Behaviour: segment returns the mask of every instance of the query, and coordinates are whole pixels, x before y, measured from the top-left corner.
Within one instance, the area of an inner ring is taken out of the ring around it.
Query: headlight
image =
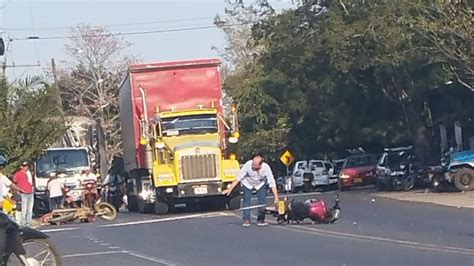
[[[149,197],[152,192],[149,190],[144,190],[140,192],[139,195],[141,198],[145,200],[149,198]]]
[[[342,179],[350,178],[350,175],[345,174],[341,174],[339,177]]]

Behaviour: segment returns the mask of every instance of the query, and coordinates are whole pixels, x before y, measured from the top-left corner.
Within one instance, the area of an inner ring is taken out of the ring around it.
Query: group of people
[[[3,170],[6,165],[6,159],[2,156],[0,156],[0,177],[1,181],[0,188],[0,207],[3,208],[3,203],[4,199],[8,194],[11,189],[20,195],[21,203],[21,219],[20,224],[23,226],[31,226],[33,207],[34,200],[33,189],[33,177],[31,171],[29,170],[29,166],[28,162],[23,162],[20,167],[20,168],[13,176],[12,180],[11,180],[3,174]]]
[[[3,208],[4,198],[8,197],[8,193],[11,191],[15,197],[13,198],[21,204],[17,204],[17,209],[20,213],[19,217],[19,222],[21,226],[31,226],[32,222],[34,201],[34,183],[33,176],[29,168],[29,162],[23,162],[18,171],[16,171],[11,179],[3,174],[3,170],[7,164],[7,160],[2,156],[0,154],[0,212]],[[65,186],[64,179],[54,175],[48,181],[46,187],[49,199],[49,205],[51,210],[58,209],[64,206],[65,194]],[[121,182],[118,178],[109,174],[102,183],[102,185],[109,189],[105,190],[116,189],[117,182]],[[97,182],[97,176],[89,169],[87,169],[82,172],[81,180],[86,181],[92,181]]]

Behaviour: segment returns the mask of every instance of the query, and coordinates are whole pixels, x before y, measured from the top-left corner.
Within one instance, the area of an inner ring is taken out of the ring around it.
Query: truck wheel
[[[137,202],[137,196],[134,196],[128,195],[128,210],[131,212],[136,212],[138,211]]]
[[[228,201],[227,206],[228,210],[235,210],[240,208],[241,202],[241,197],[239,196],[237,196],[232,198]]]
[[[167,213],[168,211],[168,205],[165,203],[161,202],[157,200],[154,203],[154,213],[158,215],[163,215]]]
[[[137,198],[137,212],[146,214],[154,212],[153,211],[153,205],[148,203],[146,203],[146,201],[139,198]]]
[[[474,190],[474,170],[467,168],[464,167],[457,170],[454,177],[454,183],[457,189],[461,191],[467,191]]]

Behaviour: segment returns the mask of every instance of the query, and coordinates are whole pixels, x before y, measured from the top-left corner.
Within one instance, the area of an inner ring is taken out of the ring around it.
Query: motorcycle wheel
[[[23,246],[26,252],[26,257],[27,265],[63,266],[62,258],[57,248],[47,239],[28,239],[23,241]],[[11,266],[9,265],[16,266],[16,265],[20,266],[24,265],[20,257],[13,253],[8,256],[6,265]]]
[[[413,189],[415,184],[415,182],[414,178],[410,177],[408,177],[404,180],[403,185],[403,190],[405,191],[409,191]]]
[[[95,207],[96,215],[100,217],[102,219],[108,221],[114,221],[117,216],[117,211],[114,206],[109,203],[103,202],[101,202],[95,205]]]
[[[398,180],[403,177],[397,177],[395,178],[394,178],[392,186],[394,191],[399,191],[403,190],[404,186],[404,181],[402,180]]]

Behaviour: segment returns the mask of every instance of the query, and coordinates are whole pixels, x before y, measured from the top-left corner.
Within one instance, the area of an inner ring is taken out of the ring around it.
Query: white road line
[[[56,229],[50,229],[40,230],[40,232],[47,233],[59,232],[70,231],[77,230],[80,228],[58,228]]]
[[[116,246],[110,246],[109,249],[120,249],[120,247]]]
[[[162,264],[167,265],[176,265],[178,264],[165,260],[164,260],[157,258],[148,256],[143,254],[139,254],[131,251],[125,251],[127,250],[121,252],[123,253],[140,258],[153,262]]]
[[[64,255],[61,257],[65,258],[79,257],[90,256],[96,256],[112,254],[116,254],[123,253],[122,251],[105,251],[103,252],[84,253],[76,254]]]
[[[436,251],[471,255],[474,254],[474,249],[458,247],[447,246],[424,243],[381,237],[341,232],[333,231],[334,230],[321,229],[299,225],[289,224],[291,225],[282,225],[278,228],[295,231],[303,233],[309,233],[314,235],[355,240],[375,241],[384,242],[406,246],[424,250],[432,251]],[[272,223],[270,224],[278,225],[274,220],[268,222]],[[252,218],[257,219],[257,216],[252,215]]]
[[[222,216],[227,216],[229,215],[222,212],[214,212],[216,213],[211,213],[197,214],[181,216],[173,217],[158,219],[146,220],[130,222],[111,224],[106,225],[102,225],[96,226],[99,228],[118,227],[122,226],[137,225],[155,223],[183,220],[187,219],[198,218],[208,218]]]

